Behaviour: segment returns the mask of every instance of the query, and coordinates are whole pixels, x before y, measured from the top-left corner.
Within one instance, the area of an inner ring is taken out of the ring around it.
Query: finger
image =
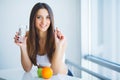
[[[14,40],[20,39],[19,38],[19,36],[15,35]]]
[[[57,28],[57,30],[56,28],[57,33],[61,31]]]
[[[19,35],[19,32],[16,32],[16,35]]]
[[[58,31],[54,30],[54,35],[56,39],[57,37],[57,32]]]
[[[17,39],[14,40],[15,43],[19,43],[19,40]]]
[[[56,30],[56,34],[59,39],[61,36],[60,37],[61,32],[59,30],[57,26],[55,32]]]
[[[59,27],[56,27],[56,31],[59,32],[61,31],[57,28]]]
[[[64,39],[64,36],[58,28],[57,26],[55,31],[56,31],[57,38],[58,37],[60,39]]]
[[[17,38],[19,38],[19,36],[17,35],[14,36]]]
[[[61,32],[57,32],[57,36],[60,40],[61,36]]]
[[[61,39],[64,39],[64,36],[61,36]]]
[[[19,38],[18,32],[16,32],[15,37],[15,38]]]
[[[61,40],[62,38],[63,40],[64,36],[61,32],[60,30],[58,33],[58,36]]]

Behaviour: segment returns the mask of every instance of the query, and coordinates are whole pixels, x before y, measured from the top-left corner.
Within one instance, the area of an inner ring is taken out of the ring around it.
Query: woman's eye
[[[50,16],[47,16],[47,19],[50,19]]]
[[[41,19],[41,16],[38,16],[37,19]]]

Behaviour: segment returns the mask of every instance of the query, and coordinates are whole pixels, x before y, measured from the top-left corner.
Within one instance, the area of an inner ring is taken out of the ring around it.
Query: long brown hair
[[[34,7],[33,7],[30,15],[29,28],[28,36],[27,41],[27,48],[28,54],[30,58],[30,59],[34,65],[38,65],[36,63],[36,55],[37,55],[40,48],[40,44],[39,41],[40,39],[37,28],[36,29],[35,22],[36,14],[39,9],[46,9],[48,11],[50,18],[50,25],[47,31],[47,37],[45,47],[45,49],[48,55],[48,56],[50,63],[55,49],[55,45],[54,30],[54,22],[53,13],[50,7],[45,3],[40,3],[40,2],[36,4],[35,3]]]

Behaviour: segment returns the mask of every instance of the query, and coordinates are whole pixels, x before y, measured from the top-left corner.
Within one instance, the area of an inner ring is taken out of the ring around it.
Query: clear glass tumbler
[[[27,29],[27,25],[20,25],[19,27],[18,34],[19,38],[19,42],[23,42],[23,40],[26,34]]]

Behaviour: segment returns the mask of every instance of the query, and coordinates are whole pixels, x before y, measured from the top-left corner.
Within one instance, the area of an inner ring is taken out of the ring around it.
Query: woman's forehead
[[[47,15],[48,17],[49,14],[47,10],[48,9],[40,9],[37,11],[37,15]]]

